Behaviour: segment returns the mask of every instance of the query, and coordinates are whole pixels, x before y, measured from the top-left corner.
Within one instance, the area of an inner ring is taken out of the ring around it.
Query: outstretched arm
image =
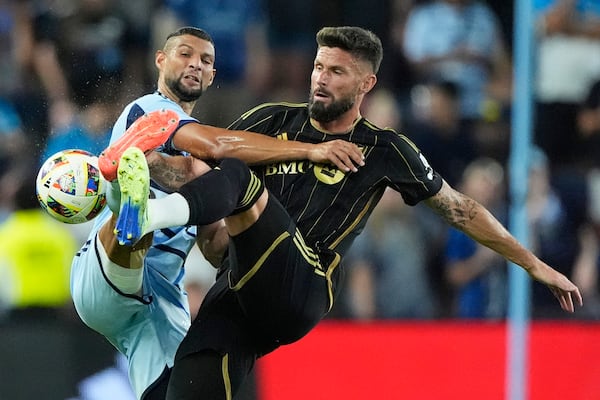
[[[215,268],[219,268],[224,254],[228,246],[229,240],[229,236],[227,232],[225,224],[223,220],[220,220],[212,224],[198,227],[198,234],[196,242],[205,259]]]
[[[356,166],[362,166],[364,158],[362,152],[355,144],[342,140],[337,140],[315,144],[289,140],[279,140],[265,135],[244,131],[236,131],[195,123],[189,123],[178,129],[173,139],[173,144],[177,149],[186,151],[198,158],[215,160],[228,157],[240,159],[249,164],[263,164],[280,161],[293,160],[308,160],[318,163],[330,163],[344,171],[357,171]]]
[[[524,268],[532,278],[539,281],[547,286],[558,300],[563,310],[570,312],[574,312],[574,304],[582,305],[583,301],[579,289],[562,274],[549,266],[520,244],[488,210],[476,201],[457,191],[444,182],[440,191],[424,202],[452,226],[462,231],[473,239],[500,254],[510,261]]]

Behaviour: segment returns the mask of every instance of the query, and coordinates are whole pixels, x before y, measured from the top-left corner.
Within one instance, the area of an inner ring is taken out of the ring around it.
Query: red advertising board
[[[259,360],[256,373],[258,396],[260,400],[284,400],[421,399],[469,399],[504,400],[506,391],[507,326],[503,323],[462,322],[384,323],[353,323],[326,321],[299,342],[283,347]],[[600,324],[565,322],[532,322],[529,336],[528,373],[528,400],[568,399],[573,400],[600,400]]]

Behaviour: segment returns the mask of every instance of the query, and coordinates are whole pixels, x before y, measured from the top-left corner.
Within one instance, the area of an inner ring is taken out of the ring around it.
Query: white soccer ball
[[[98,157],[84,150],[69,149],[58,152],[47,159],[39,170],[36,181],[37,196],[41,206],[49,215],[62,222],[72,224],[84,223],[96,217],[106,205],[106,182],[102,176],[98,167]]]

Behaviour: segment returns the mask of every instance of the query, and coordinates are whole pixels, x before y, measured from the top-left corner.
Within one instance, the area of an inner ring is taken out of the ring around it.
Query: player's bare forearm
[[[220,220],[212,224],[198,227],[198,233],[196,242],[204,257],[213,267],[217,268],[219,267],[226,249],[228,248],[229,237],[223,220]]]
[[[444,182],[441,190],[431,198],[426,200],[426,204],[430,207],[448,223],[455,228],[460,230],[478,242],[502,255],[510,261],[522,266],[526,270],[534,266],[536,257],[523,247],[490,212],[473,199],[455,190]]]
[[[574,312],[574,304],[582,305],[582,299],[579,289],[562,274],[543,262],[531,252],[522,246],[490,212],[471,198],[451,188],[445,181],[442,188],[437,194],[426,200],[426,204],[434,210],[452,226],[462,231],[473,239],[500,254],[510,261],[520,266],[527,271],[532,278],[546,284],[558,300],[563,309],[570,312]]]
[[[200,159],[216,160],[228,157],[237,158],[251,165],[256,164],[266,164],[274,162],[290,160],[308,160],[318,163],[330,163],[345,171],[356,171],[356,166],[363,165],[363,154],[357,146],[347,141],[338,140],[316,144],[276,139],[265,135],[244,131],[234,131],[195,123],[191,123],[179,128],[173,139],[173,144],[177,149],[186,151]]]

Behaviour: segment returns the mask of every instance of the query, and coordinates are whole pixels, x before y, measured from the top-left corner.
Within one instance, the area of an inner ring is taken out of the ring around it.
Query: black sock
[[[206,225],[237,212],[243,211],[251,207],[257,200],[263,188],[262,184],[243,162],[237,159],[227,158],[222,160],[216,168],[182,186],[178,191],[187,201],[190,207],[190,217],[188,223],[192,225]]]

